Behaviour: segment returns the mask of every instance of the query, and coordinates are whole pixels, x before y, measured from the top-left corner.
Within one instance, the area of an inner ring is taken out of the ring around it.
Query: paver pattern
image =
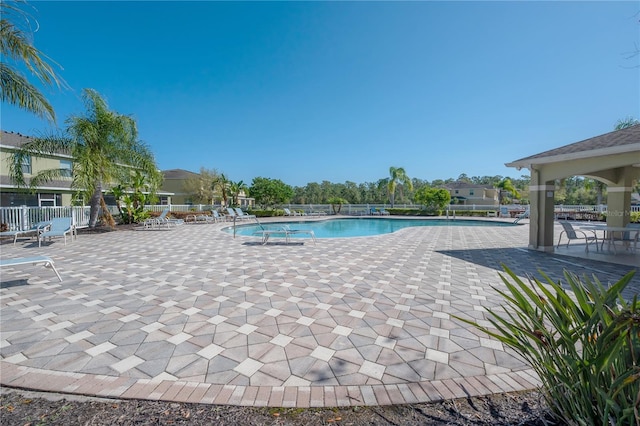
[[[0,293],[0,381],[1,385],[99,396],[261,406],[307,407],[411,403],[535,388],[540,382],[530,368],[498,341],[453,318],[458,315],[488,325],[484,312],[503,303],[493,287],[504,287],[499,276],[502,262],[521,276],[539,276],[538,268],[558,280],[564,268],[587,274],[596,273],[601,281],[615,280],[633,268],[581,259],[560,260],[558,256],[527,250],[528,227],[420,227],[404,229],[393,234],[363,238],[304,240],[259,245],[259,238],[235,237],[220,230],[229,224],[197,224],[180,226],[168,231],[126,231],[82,235],[68,243],[2,245],[1,258],[47,255],[53,258],[64,280],[61,284],[50,270],[40,267],[4,268]],[[640,273],[628,291],[636,294],[640,288]]]

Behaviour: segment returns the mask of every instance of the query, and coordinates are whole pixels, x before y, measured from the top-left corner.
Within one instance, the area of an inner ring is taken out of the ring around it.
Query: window
[[[455,194],[459,194],[459,190],[455,190]]]
[[[38,196],[38,201],[39,207],[55,207],[61,205],[61,194],[45,193],[39,193]]]
[[[62,176],[67,177],[71,177],[72,175],[72,162],[69,160],[60,160],[60,168],[62,172]]]
[[[472,188],[469,192],[469,193],[472,197],[474,195],[474,191]]]
[[[31,156],[25,156],[22,161],[21,167],[22,171],[22,173],[27,174],[31,174],[32,172],[31,160]]]

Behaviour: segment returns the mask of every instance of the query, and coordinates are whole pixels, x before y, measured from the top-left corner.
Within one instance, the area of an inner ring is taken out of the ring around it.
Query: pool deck
[[[50,255],[64,280],[60,283],[52,270],[32,265],[3,269],[0,290],[0,384],[7,387],[105,397],[255,406],[310,407],[416,403],[531,389],[541,384],[533,371],[500,342],[455,319],[454,315],[475,319],[484,324],[485,308],[498,306],[503,302],[492,287],[504,287],[499,276],[503,262],[520,276],[540,276],[538,270],[560,279],[564,267],[581,274],[596,274],[602,282],[615,280],[635,267],[608,262],[612,260],[638,266],[639,256],[584,254],[583,247],[572,245],[553,254],[527,250],[528,224],[515,227],[417,227],[375,237],[310,240],[262,244],[258,237],[235,237],[219,230],[228,224],[195,224],[157,231],[125,231],[81,235],[74,241],[55,240],[38,248],[37,243],[1,244],[1,259]],[[625,296],[640,292],[640,273],[636,275]]]

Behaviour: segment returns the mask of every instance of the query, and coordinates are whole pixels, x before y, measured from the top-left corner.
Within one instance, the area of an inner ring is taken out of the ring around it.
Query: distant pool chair
[[[567,242],[565,247],[568,247],[569,243],[574,240],[581,241],[585,241],[585,251],[588,252],[590,244],[595,242],[596,247],[596,251],[598,251],[598,240],[596,235],[587,235],[587,233],[581,230],[573,228],[572,224],[567,221],[559,221],[564,230],[560,234],[557,246],[559,248],[563,235],[566,235]]]

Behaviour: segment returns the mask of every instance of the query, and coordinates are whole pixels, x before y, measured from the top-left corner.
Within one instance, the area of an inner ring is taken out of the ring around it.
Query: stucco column
[[[631,193],[632,187],[609,187],[607,196],[608,200],[607,207],[607,225],[615,227],[625,227],[630,221],[630,209]]]
[[[630,210],[632,186],[632,174],[630,168],[626,168],[622,174],[621,179],[616,183],[608,186],[607,191],[607,226],[624,227],[630,222]]]
[[[553,237],[554,215],[554,207],[555,185],[553,180],[545,182],[539,170],[533,169],[531,172],[531,183],[529,187],[529,191],[531,204],[530,209],[530,219],[529,248],[548,252],[553,251],[554,247]]]

